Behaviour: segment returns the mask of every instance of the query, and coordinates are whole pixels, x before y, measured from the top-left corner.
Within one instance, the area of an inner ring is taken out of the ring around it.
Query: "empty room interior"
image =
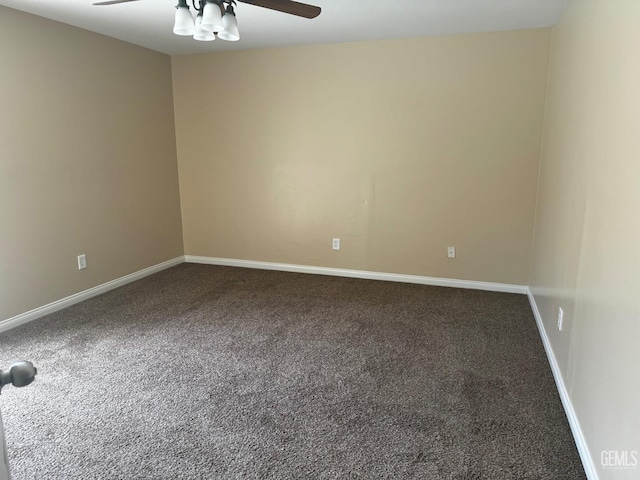
[[[6,448],[0,467],[14,479],[305,479],[640,479],[640,254],[640,61],[640,2],[632,0],[310,2],[322,10],[313,20],[270,10],[288,1],[239,1],[235,8],[241,39],[206,43],[172,33],[175,2],[143,0],[96,7],[89,1],[0,0],[0,403]],[[23,380],[24,360],[36,365],[35,381]],[[234,4],[224,1],[222,11],[227,22]],[[144,24],[144,9],[160,22]]]

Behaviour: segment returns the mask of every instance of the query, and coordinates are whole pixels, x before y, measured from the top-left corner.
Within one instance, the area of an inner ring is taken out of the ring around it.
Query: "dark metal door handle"
[[[21,361],[12,364],[8,370],[0,370],[0,391],[6,385],[11,384],[17,387],[23,387],[28,385],[34,381],[37,370],[31,362],[27,361]]]

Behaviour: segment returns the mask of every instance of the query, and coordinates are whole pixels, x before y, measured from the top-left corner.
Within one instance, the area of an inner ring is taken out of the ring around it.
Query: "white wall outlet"
[[[79,271],[80,270],[87,268],[86,254],[82,254],[77,257],[78,267]]]
[[[338,238],[333,238],[332,243],[332,249],[335,250],[340,250],[340,239]]]
[[[452,259],[456,257],[456,250],[455,246],[449,246],[447,249],[447,255],[449,259]]]
[[[564,313],[562,308],[560,307],[559,306],[558,313],[558,330],[561,331],[562,331],[563,327],[563,317]]]

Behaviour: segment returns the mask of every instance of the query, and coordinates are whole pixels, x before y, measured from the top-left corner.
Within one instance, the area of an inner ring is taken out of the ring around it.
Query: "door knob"
[[[27,361],[20,361],[11,365],[8,370],[0,370],[0,390],[6,385],[11,384],[17,387],[23,387],[28,385],[34,381],[37,370],[31,362]]]

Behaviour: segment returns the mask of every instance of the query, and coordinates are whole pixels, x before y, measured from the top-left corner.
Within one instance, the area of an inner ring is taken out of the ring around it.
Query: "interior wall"
[[[90,32],[0,6],[0,58],[2,62],[0,78],[0,321],[127,274],[183,254],[175,142],[170,57]],[[87,254],[88,269],[78,271],[77,255]]]
[[[550,29],[258,50],[172,57],[174,99],[185,250],[187,254],[518,284],[527,284],[547,78]],[[457,246],[457,259],[446,259],[449,245]],[[332,251],[331,238],[341,238],[341,251]]]
[[[640,240],[638,213],[640,209],[640,107],[640,64],[637,57],[640,40],[640,2],[628,0],[596,0],[590,1],[572,1],[553,34],[547,114],[545,124],[532,264],[531,286],[593,461],[602,479],[637,479],[640,472],[640,410],[640,385],[638,381],[640,325],[640,256],[637,251]],[[614,469],[612,451],[625,455],[630,468]],[[558,308],[564,309],[564,330],[557,330]]]

